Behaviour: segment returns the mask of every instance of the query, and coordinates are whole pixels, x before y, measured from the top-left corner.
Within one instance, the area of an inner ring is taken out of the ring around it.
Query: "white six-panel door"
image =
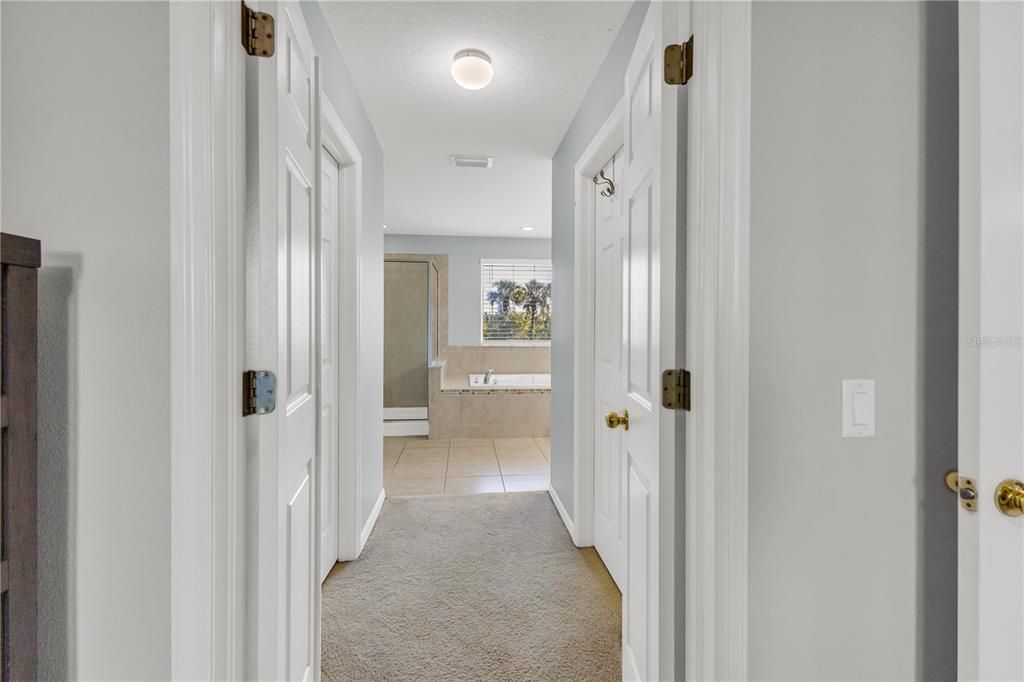
[[[1024,680],[1024,516],[1012,517],[1002,514],[994,502],[995,490],[1004,479],[1024,480],[1024,216],[1024,5],[1017,3],[959,3],[960,40],[960,293],[958,475],[975,480],[977,488],[976,512],[960,508],[958,526],[958,667],[960,680]]]
[[[624,176],[621,190],[625,220],[623,296],[624,368],[625,383],[618,411],[629,409],[629,429],[621,434],[624,443],[626,530],[623,606],[623,677],[627,680],[652,680],[674,675],[671,660],[675,643],[670,635],[674,615],[673,534],[663,532],[671,528],[675,481],[668,461],[674,453],[674,428],[671,417],[662,415],[660,377],[664,365],[675,360],[675,241],[678,227],[676,218],[677,92],[664,83],[663,49],[686,38],[677,34],[679,11],[689,11],[686,3],[651,3],[625,74]]]
[[[623,430],[606,428],[603,417],[609,411],[620,411],[626,391],[623,306],[626,241],[626,226],[622,196],[622,149],[601,168],[606,177],[611,179],[618,191],[610,197],[602,196],[600,187],[593,190],[595,245],[595,366],[594,463],[594,546],[617,585],[623,590],[623,574],[625,570],[626,466]]]
[[[259,9],[272,13],[276,20],[276,54],[271,58],[257,60],[258,88],[257,142],[259,149],[259,295],[253,315],[259,324],[261,351],[258,355],[277,375],[277,408],[273,414],[259,417],[259,455],[258,607],[257,677],[305,681],[318,677],[319,568],[316,560],[318,525],[317,497],[318,387],[321,373],[318,358],[317,311],[318,287],[316,166],[317,142],[316,75],[312,42],[297,3],[261,3]]]
[[[341,171],[338,161],[325,149],[321,148],[320,197],[321,210],[320,247],[320,421],[319,466],[320,494],[320,536],[321,550],[320,579],[324,580],[336,562],[339,555],[339,537],[337,523],[339,516],[339,455],[340,451],[339,378],[339,277],[338,273],[341,211],[340,191]]]

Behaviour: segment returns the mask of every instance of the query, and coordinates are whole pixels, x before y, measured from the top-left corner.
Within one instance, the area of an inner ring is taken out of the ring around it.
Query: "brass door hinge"
[[[694,38],[692,34],[684,44],[672,44],[667,46],[664,51],[664,74],[665,82],[670,85],[685,85],[691,78],[693,74],[693,50]]]
[[[242,416],[269,414],[276,409],[276,377],[273,372],[262,370],[248,370],[243,373],[242,392]]]
[[[691,410],[691,375],[689,371],[684,369],[670,369],[662,372],[662,406],[667,409],[674,409]]]
[[[267,13],[252,10],[242,1],[241,6],[241,42],[247,53],[252,56],[271,57],[275,51],[275,21],[273,16]]]

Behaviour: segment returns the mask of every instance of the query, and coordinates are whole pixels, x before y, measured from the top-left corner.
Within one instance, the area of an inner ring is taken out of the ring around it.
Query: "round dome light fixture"
[[[469,90],[479,90],[487,86],[492,80],[494,72],[489,55],[481,50],[467,49],[456,53],[451,69],[452,76],[458,85]]]

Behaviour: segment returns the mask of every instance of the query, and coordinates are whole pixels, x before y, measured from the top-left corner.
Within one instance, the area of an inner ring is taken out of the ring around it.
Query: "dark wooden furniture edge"
[[[41,267],[41,244],[39,240],[6,233],[0,233],[0,263],[7,265],[14,265],[33,268]]]
[[[3,395],[0,418],[3,422],[3,461],[0,476],[0,520],[4,541],[2,561],[0,565],[0,586],[3,590],[2,659],[0,674],[5,681],[36,680],[38,668],[38,535],[37,438],[38,364],[37,349],[38,327],[38,302],[37,271],[41,263],[40,241],[33,239],[0,233],[0,391]]]

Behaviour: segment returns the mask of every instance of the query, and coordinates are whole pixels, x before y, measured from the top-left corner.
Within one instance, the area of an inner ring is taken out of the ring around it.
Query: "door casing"
[[[336,110],[322,91],[320,97],[320,145],[336,159],[341,167],[341,220],[338,263],[340,291],[337,300],[340,324],[338,337],[339,377],[338,391],[339,407],[338,495],[339,501],[338,537],[339,561],[355,560],[362,551],[367,535],[360,523],[361,491],[359,483],[362,474],[360,451],[361,427],[358,417],[358,375],[359,367],[358,346],[361,330],[361,287],[362,273],[360,256],[362,215],[362,184],[363,162],[361,153]]]
[[[245,446],[239,385],[244,365],[245,335],[244,229],[245,219],[245,56],[239,44],[240,18],[237,3],[211,1],[169,4],[170,125],[171,305],[171,424],[171,676],[175,679],[245,679]]]
[[[178,381],[171,386],[175,437],[172,442],[172,676],[176,679],[241,679],[260,676],[258,657],[245,658],[246,643],[260,627],[247,628],[246,618],[256,600],[246,571],[252,532],[247,504],[246,452],[257,442],[244,430],[259,416],[242,421],[239,385],[253,331],[246,328],[246,114],[245,90],[247,58],[238,42],[240,16],[236,2],[211,1],[170,4],[170,32],[184,39],[170,42],[172,149],[181,150],[171,158],[172,281],[172,361]],[[322,114],[324,135],[318,139],[342,162],[343,210],[340,305],[353,320],[343,327],[340,338],[341,410],[339,559],[356,558],[368,533],[359,523],[359,426],[355,419],[358,325],[360,305],[359,233],[362,222],[362,156],[329,102]]]
[[[1024,369],[1020,348],[1024,325],[1024,236],[1024,134],[1021,130],[1024,100],[1024,8],[1018,3],[959,3],[959,107],[958,384],[958,474],[976,481],[977,504],[974,511],[958,510],[957,668],[959,681],[1021,679],[1024,675],[1024,578],[1024,518],[1005,516],[995,504],[995,493],[1003,479],[1024,480],[1022,424]]]
[[[744,680],[747,674],[747,478],[749,379],[749,208],[751,3],[693,3],[688,17],[680,17],[679,41],[695,35],[694,77],[679,93],[679,110],[688,112],[686,160],[678,177],[686,190],[679,203],[685,214],[685,244],[679,245],[678,256],[685,259],[685,292],[663,292],[663,301],[685,296],[685,339],[675,360],[693,374],[693,411],[675,420],[663,419],[682,441],[662,449],[662,461],[682,457],[683,467],[676,469],[675,501],[677,582],[673,608],[674,630],[683,633],[683,646],[675,646],[673,666],[679,678],[710,680]],[[593,546],[594,502],[593,416],[594,412],[594,313],[593,173],[621,145],[624,105],[620,102],[574,167],[575,245],[573,503],[571,519],[553,487],[550,494],[576,546]]]

